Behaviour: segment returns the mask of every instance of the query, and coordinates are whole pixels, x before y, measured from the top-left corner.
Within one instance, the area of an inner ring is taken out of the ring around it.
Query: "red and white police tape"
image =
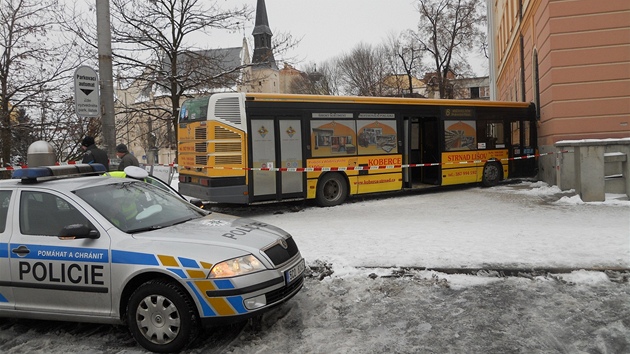
[[[427,167],[445,165],[468,164],[473,164],[486,162],[489,160],[473,160],[469,161],[450,162],[440,163],[409,164],[393,165],[374,165],[358,166],[336,167],[318,167],[290,168],[282,167],[278,168],[268,167],[262,167],[258,168],[252,167],[232,167],[210,166],[204,166],[205,169],[228,170],[263,171],[286,172],[316,172],[339,171],[360,171],[386,169],[406,168]],[[573,151],[559,151],[557,152],[552,152],[539,154],[535,154],[518,157],[499,159],[503,161],[520,160],[558,154],[568,153]],[[20,166],[9,166],[0,168],[0,171],[11,171],[29,167],[26,165]],[[158,164],[154,165],[145,165],[148,166],[157,166],[178,167],[177,164]],[[56,165],[78,164],[76,160],[63,163],[56,163]],[[195,169],[200,167],[184,166],[180,166],[189,169]]]
[[[336,167],[316,167],[294,168],[282,167],[278,168],[268,167],[261,167],[257,168],[253,167],[233,167],[211,166],[204,166],[203,169],[226,170],[264,171],[283,172],[317,172],[340,171],[361,171],[370,170],[389,169],[406,168],[425,167],[445,165],[468,164],[473,164],[486,162],[490,160],[472,160],[470,161],[449,162],[439,163],[409,164],[393,165],[370,165],[358,166]],[[499,159],[503,161],[520,160],[545,156],[573,152],[571,151],[561,151],[555,152],[529,155],[518,157]],[[188,169],[198,169],[199,167],[181,165],[181,167]]]

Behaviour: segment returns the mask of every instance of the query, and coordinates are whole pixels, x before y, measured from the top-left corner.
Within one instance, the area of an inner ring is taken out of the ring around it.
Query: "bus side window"
[[[511,133],[511,144],[513,152],[516,155],[520,155],[521,153],[520,136],[520,123],[517,121],[511,123],[510,129]]]
[[[486,135],[487,149],[505,148],[505,142],[503,128],[503,123],[499,122],[489,122],[486,126]]]

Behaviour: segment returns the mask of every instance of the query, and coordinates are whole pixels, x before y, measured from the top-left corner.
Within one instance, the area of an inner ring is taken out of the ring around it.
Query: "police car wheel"
[[[196,311],[190,298],[180,286],[166,280],[151,280],[138,287],[129,298],[127,309],[127,321],[131,333],[138,343],[147,350],[160,353],[177,352],[192,342],[197,335],[199,328]]]

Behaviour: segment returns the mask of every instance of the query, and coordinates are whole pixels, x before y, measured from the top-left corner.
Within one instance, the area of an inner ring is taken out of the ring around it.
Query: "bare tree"
[[[0,157],[4,163],[9,163],[12,154],[19,153],[12,148],[12,130],[17,127],[12,119],[19,110],[24,110],[25,115],[37,110],[45,102],[44,98],[48,99],[51,105],[64,99],[60,93],[67,92],[67,87],[71,85],[72,72],[77,67],[80,48],[72,47],[76,43],[59,30],[62,20],[60,8],[55,0],[0,0],[0,138],[2,145]],[[19,129],[27,127],[23,123]]]
[[[366,96],[409,96],[414,92],[416,80],[423,67],[421,62],[422,53],[417,42],[409,35],[396,35],[392,34],[387,42],[376,47],[363,43],[358,44],[350,53],[328,60],[317,66],[309,63],[301,76],[293,80],[290,87],[291,93],[327,95],[338,95],[342,94]]]
[[[325,62],[319,66],[319,70],[315,64],[309,65],[301,76],[293,80],[290,86],[290,92],[298,94],[331,95],[339,95],[339,85],[338,80],[339,76],[335,72],[335,68],[339,67],[333,61]]]
[[[348,54],[342,55],[338,61],[338,65],[342,75],[341,78],[343,85],[344,93],[352,95],[365,96],[382,96],[384,93],[383,80],[388,74],[386,59],[386,50],[382,45],[375,48],[368,44],[360,43]]]
[[[155,119],[168,119],[169,125],[168,136],[173,137],[174,128],[182,99],[186,93],[206,92],[219,87],[233,87],[238,80],[242,66],[234,65],[234,51],[202,49],[195,41],[195,34],[203,34],[215,29],[237,30],[239,26],[252,12],[247,6],[226,10],[219,7],[219,1],[189,0],[112,0],[112,42],[117,44],[113,51],[118,79],[130,84],[137,85],[147,98],[149,92],[168,97],[170,104],[159,107],[148,107],[144,105],[135,105],[124,107],[128,110],[139,110]],[[167,142],[166,146],[175,147],[175,140]]]
[[[174,128],[182,101],[192,96],[217,91],[235,90],[249,78],[246,74],[247,68],[256,65],[249,62],[249,58],[244,57],[240,47],[224,48],[213,48],[211,38],[218,31],[240,31],[245,21],[250,20],[253,10],[248,6],[228,8],[229,2],[214,0],[112,0],[111,5],[113,57],[117,80],[127,93],[134,95],[137,99],[127,100],[116,97],[116,120],[117,134],[120,138],[120,129],[129,132],[121,123],[135,125],[139,132],[139,122],[151,122],[152,128],[166,127],[165,132],[158,133],[166,139],[150,138],[156,134],[141,134],[147,141],[137,143],[152,149],[164,147],[176,148],[176,132]],[[275,51],[285,51],[299,43],[289,34],[281,33],[275,36],[272,43]],[[86,31],[86,26],[73,26],[87,44],[96,45],[94,24]]]
[[[171,113],[161,107],[168,107],[170,103],[168,97],[150,96],[147,100],[128,107],[124,106],[119,106],[119,116],[123,119],[117,119],[116,126],[117,135],[129,143],[133,143],[139,146],[144,150],[146,157],[146,163],[153,164],[158,163],[157,157],[157,153],[160,147],[170,146],[175,139],[172,130],[168,129],[171,124]]]
[[[26,159],[29,146],[35,141],[32,131],[32,127],[30,123],[30,118],[25,109],[16,109],[14,116],[11,120],[12,126],[11,132],[12,148],[15,153],[12,155],[11,165],[21,165],[26,163]]]
[[[457,69],[464,69],[469,68],[464,55],[469,52],[476,46],[482,46],[485,42],[485,33],[483,29],[487,20],[486,18],[484,2],[476,0],[418,0],[418,11],[420,15],[418,30],[415,36],[422,49],[430,54],[436,81],[439,88],[440,98],[453,98],[452,86],[448,79],[449,74]]]
[[[387,82],[390,87],[394,90],[393,95],[402,97],[406,96],[413,97],[415,89],[414,82],[420,75],[423,70],[423,66],[422,61],[424,53],[420,47],[418,42],[414,40],[412,32],[405,32],[401,34],[391,34],[388,38],[386,46],[389,53],[387,57],[392,74]]]
[[[56,161],[73,161],[80,160],[84,152],[80,146],[81,140],[86,136],[98,137],[102,132],[102,125],[100,119],[94,118],[81,117],[75,114],[74,98],[70,97],[66,97],[63,101],[57,102],[49,98],[43,98],[39,110],[39,114],[37,118],[31,120],[33,135],[37,140],[43,140],[48,142],[52,145],[56,157]]]

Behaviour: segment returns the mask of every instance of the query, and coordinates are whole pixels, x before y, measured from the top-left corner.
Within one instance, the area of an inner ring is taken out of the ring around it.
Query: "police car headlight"
[[[252,254],[247,256],[234,258],[229,260],[218,263],[213,266],[207,278],[220,278],[237,276],[264,270],[267,268],[255,257]]]

